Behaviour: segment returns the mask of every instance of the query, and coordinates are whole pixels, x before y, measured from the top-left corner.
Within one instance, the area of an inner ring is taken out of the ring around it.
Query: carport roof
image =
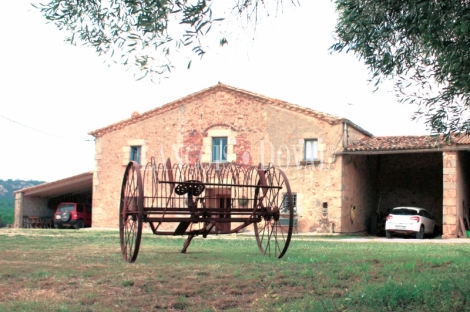
[[[452,142],[446,142],[442,136],[427,136],[383,136],[365,137],[350,143],[347,148],[344,149],[343,153],[354,153],[367,152],[371,153],[376,152],[393,152],[402,151],[406,152],[419,151],[426,151],[431,152],[435,151],[450,150],[468,149],[470,144],[470,137],[466,135],[455,136],[452,138]]]
[[[16,193],[22,193],[26,196],[49,197],[53,197],[65,194],[86,192],[92,190],[93,172],[88,172],[63,179],[52,182],[45,183],[31,187],[22,189],[14,192]]]

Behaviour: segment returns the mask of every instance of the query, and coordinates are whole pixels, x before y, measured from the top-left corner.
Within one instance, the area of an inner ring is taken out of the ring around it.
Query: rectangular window
[[[304,149],[304,160],[309,161],[313,161],[318,159],[318,140],[316,139],[305,139],[304,142],[305,142]]]
[[[227,137],[213,137],[212,140],[212,161],[215,162],[223,162],[227,161]]]
[[[281,211],[282,214],[286,214],[289,213],[288,206],[288,199],[287,194],[283,194],[282,208]],[[293,213],[296,214],[297,214],[296,203],[297,202],[296,193],[292,193],[293,209]]]
[[[131,146],[130,155],[130,161],[134,161],[140,164],[141,152],[141,146]]]

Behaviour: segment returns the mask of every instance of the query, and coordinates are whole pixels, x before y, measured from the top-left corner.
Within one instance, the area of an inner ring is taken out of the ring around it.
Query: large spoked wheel
[[[255,209],[257,214],[261,214],[262,220],[258,223],[254,223],[255,234],[258,246],[261,252],[266,255],[282,258],[286,252],[289,246],[292,234],[294,212],[292,195],[289,183],[283,171],[273,168],[271,168],[265,172],[263,178],[263,172],[260,172],[260,182],[255,194]],[[281,218],[284,222],[281,223]]]
[[[131,263],[136,260],[139,250],[142,232],[143,214],[143,190],[140,167],[136,162],[131,161],[126,168],[122,183],[120,209],[119,217],[120,235],[121,250],[123,259],[128,262]]]

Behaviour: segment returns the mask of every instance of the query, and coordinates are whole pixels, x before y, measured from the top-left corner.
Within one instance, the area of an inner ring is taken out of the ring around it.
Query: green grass
[[[193,239],[187,253],[181,254],[184,238],[156,236],[144,233],[141,249],[136,263],[128,264],[121,259],[118,231],[1,229],[0,234],[0,311],[244,311],[470,311],[470,244],[424,243],[345,242],[335,238],[327,241],[295,239],[283,259],[273,259],[261,255],[253,238],[234,239],[223,236]]]

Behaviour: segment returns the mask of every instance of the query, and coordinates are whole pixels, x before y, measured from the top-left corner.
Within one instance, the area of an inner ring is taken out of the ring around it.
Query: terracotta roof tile
[[[351,142],[345,150],[347,152],[372,151],[386,151],[405,150],[428,149],[434,149],[446,147],[454,147],[457,145],[463,145],[470,144],[470,137],[466,135],[453,136],[452,142],[446,142],[442,136],[432,136],[427,135],[423,136],[387,136],[365,137],[353,142]]]
[[[457,137],[454,139],[456,144],[460,145],[469,144],[470,144],[470,136],[466,135],[462,135],[462,136]]]

